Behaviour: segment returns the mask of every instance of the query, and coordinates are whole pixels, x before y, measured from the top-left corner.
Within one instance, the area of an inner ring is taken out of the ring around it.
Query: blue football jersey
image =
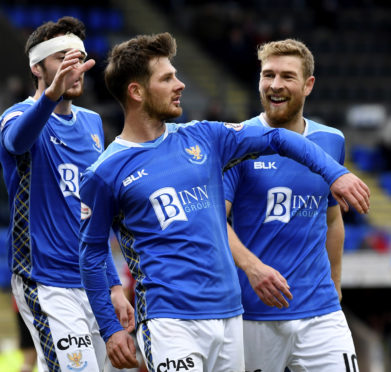
[[[25,101],[16,104],[4,112],[0,119],[2,134],[0,144],[0,157],[5,181],[9,195],[11,219],[8,235],[9,249],[9,262],[12,272],[46,285],[64,287],[81,287],[78,241],[80,218],[79,182],[81,173],[96,160],[103,150],[103,131],[100,117],[97,113],[72,105],[72,115],[67,118],[52,113],[39,136],[29,151],[21,155],[11,155],[4,146],[4,134],[25,110],[32,108],[36,101],[29,97]],[[47,105],[49,100],[42,95],[38,104]]]
[[[165,133],[155,141],[144,143],[133,143],[117,138],[83,176],[80,190],[82,203],[82,214],[80,256],[83,282],[105,341],[113,333],[121,329],[112,309],[108,292],[102,279],[102,266],[107,250],[104,245],[112,226],[117,233],[123,254],[133,275],[137,279],[136,296],[136,319],[138,323],[146,319],[154,318],[207,319],[232,317],[242,313],[239,282],[227,238],[225,204],[223,189],[222,170],[234,162],[249,156],[257,156],[261,153],[273,153],[277,151],[294,156],[328,178],[329,182],[347,171],[316,146],[291,131],[267,128],[257,125],[227,124],[195,121],[187,124],[166,124]]]
[[[225,198],[232,202],[232,211],[233,227],[239,238],[246,246],[266,264],[278,270],[288,281],[293,297],[288,308],[279,309],[265,305],[258,297],[252,288],[244,272],[238,269],[242,293],[242,301],[244,308],[244,319],[253,320],[277,320],[296,319],[326,314],[340,309],[338,297],[331,275],[330,266],[325,245],[327,228],[326,218],[327,208],[336,204],[335,199],[331,196],[328,185],[321,177],[302,165],[290,159],[275,154],[263,156],[239,164],[224,174]],[[306,127],[303,135],[321,147],[342,165],[345,155],[343,134],[338,130],[306,119]],[[249,121],[264,127],[269,127],[261,115]]]

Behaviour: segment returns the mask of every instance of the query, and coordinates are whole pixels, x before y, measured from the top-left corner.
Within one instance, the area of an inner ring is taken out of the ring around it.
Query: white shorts
[[[338,311],[326,315],[305,319],[282,321],[243,321],[246,372],[283,372],[286,366],[293,372],[359,372],[352,336],[343,311]]]
[[[84,290],[79,288],[65,288],[46,286],[23,278],[14,274],[11,281],[13,293],[20,313],[31,333],[38,356],[38,372],[71,371],[99,372],[103,370],[106,353],[106,346],[100,335],[98,326]]]
[[[151,319],[139,325],[137,332],[137,339],[145,361],[149,371],[164,372],[184,371],[191,372],[244,372],[243,339],[242,316],[237,316],[232,318],[224,319],[200,320],[187,320],[164,318]]]

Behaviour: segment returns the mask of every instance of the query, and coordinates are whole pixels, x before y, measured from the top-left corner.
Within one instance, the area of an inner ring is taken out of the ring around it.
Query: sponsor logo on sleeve
[[[81,220],[85,220],[91,217],[92,212],[91,208],[87,206],[87,205],[82,202],[81,203]]]
[[[244,125],[241,123],[226,123],[228,122],[224,123],[224,126],[231,129],[234,129],[235,131],[239,131],[243,129]]]
[[[24,113],[21,111],[15,111],[6,115],[2,121],[1,122],[0,127],[2,131],[4,127],[7,122],[11,119],[18,116],[22,115]]]

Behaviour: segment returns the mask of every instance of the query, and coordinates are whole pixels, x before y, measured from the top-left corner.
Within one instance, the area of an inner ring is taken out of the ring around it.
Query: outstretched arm
[[[275,269],[265,264],[248,249],[245,247],[229,224],[227,224],[229,245],[236,265],[242,269],[246,274],[252,287],[261,300],[267,305],[272,307],[275,306],[278,308],[289,307],[289,304],[286,298],[291,300],[293,297],[290,291],[290,287],[284,277]],[[232,203],[226,200],[227,217],[230,214]]]

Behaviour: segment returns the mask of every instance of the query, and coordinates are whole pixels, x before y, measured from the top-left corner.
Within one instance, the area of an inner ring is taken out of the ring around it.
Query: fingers
[[[290,292],[290,288],[285,279],[283,277],[283,280],[279,279],[269,283],[269,284],[264,283],[264,284],[255,289],[256,292],[262,301],[267,305],[272,307],[276,307],[280,309],[289,307],[289,303],[288,303],[287,299],[292,300],[294,295]]]
[[[348,212],[349,208],[349,206],[346,201],[342,198],[338,196],[339,195],[333,193],[333,196],[341,207],[343,212]]]
[[[107,342],[106,346],[108,355],[112,364],[116,368],[132,368],[138,366],[138,362],[136,356],[136,349],[132,337],[124,331],[120,331],[112,336]]]
[[[132,308],[131,305],[129,309],[128,307],[128,326],[126,327],[126,331],[130,333],[134,330],[135,326],[135,322],[133,306]]]
[[[344,174],[344,175],[337,179],[331,187],[332,194],[341,206],[344,212],[347,212],[349,208],[349,204],[354,208],[361,214],[368,213],[370,204],[370,191],[367,185],[357,177],[351,173]]]

